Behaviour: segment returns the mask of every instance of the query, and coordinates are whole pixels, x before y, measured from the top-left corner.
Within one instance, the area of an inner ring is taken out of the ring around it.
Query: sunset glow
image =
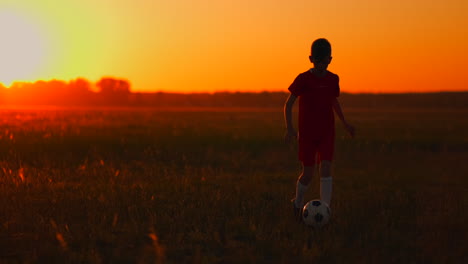
[[[0,10],[0,37],[2,41],[0,43],[0,81],[6,85],[10,85],[14,80],[31,80],[37,78],[41,77],[37,74],[44,65],[47,58],[44,36],[40,30],[34,23],[27,18],[15,13],[13,10],[5,10]]]
[[[322,36],[330,40],[333,51],[333,60],[329,69],[340,76],[342,90],[346,92],[398,92],[467,91],[468,41],[468,0],[450,0],[431,3],[422,0],[404,1],[387,0],[381,1],[362,0],[352,1],[341,0],[322,1],[300,0],[295,1],[201,0],[156,1],[146,0],[66,0],[3,0],[0,4],[0,82],[8,86],[15,80],[61,79],[68,80],[81,77],[96,81],[103,76],[115,76],[130,80],[133,91],[199,92],[232,91],[285,91],[296,76],[311,67],[308,57],[312,41]]]

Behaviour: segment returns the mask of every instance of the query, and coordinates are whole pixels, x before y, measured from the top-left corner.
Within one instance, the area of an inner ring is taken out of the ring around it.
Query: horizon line
[[[132,89],[130,86],[129,93],[152,94],[156,93],[175,94],[185,95],[192,94],[220,94],[224,93],[230,94],[243,93],[250,94],[273,93],[288,93],[287,88],[281,89],[268,89],[251,91],[243,90],[225,90],[221,89],[217,90],[198,91],[174,91],[163,89],[156,90],[136,89]],[[376,94],[374,95],[383,94],[429,94],[452,93],[468,93],[468,88],[464,90],[441,90],[437,91],[433,90],[423,91],[416,91],[412,90],[404,91],[360,91],[354,92],[347,89],[343,89],[340,94],[350,94],[354,95],[365,94]],[[95,86],[95,82],[93,82],[86,78],[81,76],[76,78],[67,80],[60,79],[56,78],[52,78],[47,80],[43,79],[39,79],[34,81],[28,81],[20,80],[12,82],[11,85],[7,86],[2,82],[0,80],[0,87],[8,90],[12,88],[15,83],[33,84],[37,82],[44,81],[44,82],[59,81],[68,83],[80,79],[87,81],[91,86]],[[105,76],[101,78],[112,78],[118,80],[127,80],[131,85],[131,81],[129,79],[113,76]],[[89,92],[95,92],[94,90],[90,89]]]
[[[253,91],[235,90],[231,91],[229,90],[209,91],[203,92],[205,91],[184,92],[170,91],[164,90],[148,91],[144,90],[130,91],[131,93],[152,94],[156,93],[173,94],[187,95],[194,94],[249,94],[275,93],[283,93],[287,94],[289,93],[286,88],[284,91],[278,90],[269,90]],[[368,94],[373,94],[377,95],[382,94],[430,94],[453,93],[468,93],[468,89],[466,90],[459,90],[437,91],[405,91],[391,92],[387,91],[383,92],[357,92],[341,91],[340,94],[349,94],[353,95]]]

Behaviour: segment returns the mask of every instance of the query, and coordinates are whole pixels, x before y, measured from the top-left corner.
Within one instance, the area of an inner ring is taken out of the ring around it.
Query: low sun
[[[46,60],[44,37],[41,33],[38,27],[34,22],[12,10],[0,10],[0,82],[6,86],[10,86],[13,81],[31,81],[43,66]]]

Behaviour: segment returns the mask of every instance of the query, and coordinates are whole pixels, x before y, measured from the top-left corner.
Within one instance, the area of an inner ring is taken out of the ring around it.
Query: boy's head
[[[332,58],[331,55],[331,46],[328,40],[327,40],[323,38],[319,38],[312,43],[311,52],[311,54],[309,58],[312,63],[314,64],[314,68],[318,69],[319,70],[326,70]]]

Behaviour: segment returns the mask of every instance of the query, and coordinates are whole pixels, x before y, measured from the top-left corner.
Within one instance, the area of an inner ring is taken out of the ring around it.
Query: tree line
[[[69,106],[114,106],[137,107],[266,107],[281,108],[288,95],[287,91],[281,92],[262,92],[258,93],[240,92],[194,93],[185,94],[161,92],[131,92],[131,84],[128,80],[114,77],[103,77],[94,84],[83,78],[78,78],[67,82],[62,80],[38,81],[32,83],[18,82],[7,88],[0,84],[0,105],[46,105]],[[356,94],[342,93],[339,98],[344,108],[464,108],[468,108],[468,92],[441,92],[439,93],[416,93],[394,94]]]
[[[131,86],[128,80],[111,77],[103,77],[97,83],[92,83],[86,79],[82,78],[78,78],[67,82],[62,80],[39,80],[35,82],[16,82],[7,88],[0,83],[0,104],[31,105],[85,105],[102,104],[104,105],[122,103],[126,102],[131,91]]]

